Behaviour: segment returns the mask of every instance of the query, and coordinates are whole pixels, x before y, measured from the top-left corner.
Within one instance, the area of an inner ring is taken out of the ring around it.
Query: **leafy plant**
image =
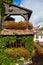
[[[6,20],[3,26],[8,29],[26,29],[28,26],[28,22],[20,21],[19,22],[9,21],[9,22]]]
[[[14,44],[16,40],[16,36],[4,36],[6,37],[0,36],[0,48],[5,48],[7,44],[11,45],[9,44]]]
[[[15,59],[18,58],[22,57],[27,58],[28,58],[30,54],[28,50],[22,47],[20,48],[9,48],[5,50],[5,52],[8,56],[9,55]]]
[[[2,29],[1,27],[1,23],[0,25],[0,34]]]
[[[0,65],[12,65],[10,64],[15,65],[15,62],[13,58],[9,57],[2,53],[0,53]]]
[[[28,29],[30,29],[30,30],[34,28],[32,23],[30,21],[28,24]]]
[[[23,64],[26,59],[27,61],[26,57],[27,59],[29,55],[27,57],[27,54],[29,54],[28,50],[24,48],[10,48],[6,49],[3,49],[5,50],[1,49],[0,54],[0,65],[14,65],[12,64],[16,65],[18,63],[19,64]],[[22,57],[21,55],[22,52]],[[18,54],[17,52],[18,50]],[[4,52],[1,52],[2,51]],[[16,57],[16,55],[17,55],[17,56]]]
[[[7,44],[12,45],[10,44],[15,44],[15,42],[17,38],[16,36],[0,36],[0,65],[14,65],[12,64],[16,65],[16,63],[20,63],[19,64],[24,62],[26,60],[27,62],[28,59],[32,59],[33,55],[33,53],[32,53],[34,48],[33,47],[33,36],[22,36],[20,37],[19,35],[18,40],[21,40],[21,44],[22,42],[25,46],[25,48],[21,47],[23,48],[10,48],[12,47],[8,48],[6,46]]]
[[[25,36],[27,37],[24,36],[22,37],[21,38],[21,39],[24,44],[26,49],[30,52],[30,57],[31,55],[30,59],[32,59],[33,55],[33,48],[34,50],[33,43],[33,36]]]

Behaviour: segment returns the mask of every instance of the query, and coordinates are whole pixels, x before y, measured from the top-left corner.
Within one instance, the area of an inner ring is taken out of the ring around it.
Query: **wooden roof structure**
[[[10,3],[3,1],[3,2],[5,9],[4,16],[12,14],[17,15],[23,15],[28,21],[32,13],[32,10],[30,10],[26,8],[18,6],[12,3]]]

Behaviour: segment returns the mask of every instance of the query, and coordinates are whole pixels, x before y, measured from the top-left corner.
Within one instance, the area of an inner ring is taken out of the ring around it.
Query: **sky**
[[[15,20],[15,22],[24,21],[24,18],[23,17],[19,15],[20,16],[14,15],[16,16],[12,15],[9,17],[13,17]]]
[[[13,0],[13,3],[20,6],[27,8],[27,9],[31,9],[33,12],[31,16],[29,21],[32,22],[35,27],[40,26],[38,25],[43,25],[43,0]]]

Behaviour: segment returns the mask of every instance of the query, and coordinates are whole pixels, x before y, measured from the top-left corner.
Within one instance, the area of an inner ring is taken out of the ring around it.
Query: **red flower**
[[[18,50],[20,50],[19,46],[17,49]]]
[[[13,57],[15,60],[17,57],[16,53]]]
[[[29,57],[29,53],[27,53],[29,52],[25,53],[24,57],[27,58]]]
[[[17,58],[17,55],[15,54],[11,54],[10,56],[15,59]]]

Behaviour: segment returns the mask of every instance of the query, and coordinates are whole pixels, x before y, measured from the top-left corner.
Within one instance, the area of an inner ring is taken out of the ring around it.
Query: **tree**
[[[3,5],[3,1],[1,0],[1,12],[2,16],[5,10]],[[11,3],[12,3],[12,0],[6,0],[6,2]]]
[[[0,12],[1,20],[0,21],[2,21],[3,15],[3,14],[5,10],[3,3],[3,1],[5,1],[9,3],[12,3],[12,0],[0,0]],[[0,26],[1,26],[1,25],[0,24]]]

